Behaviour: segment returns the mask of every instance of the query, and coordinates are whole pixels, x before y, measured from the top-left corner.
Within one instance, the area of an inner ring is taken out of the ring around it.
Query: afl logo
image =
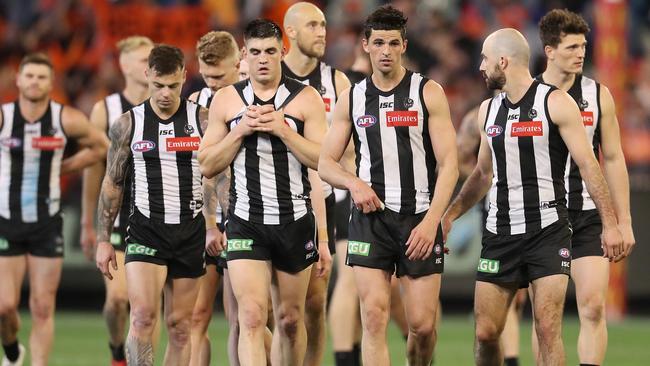
[[[364,115],[359,117],[356,121],[357,126],[362,128],[366,128],[372,126],[376,123],[377,120],[375,116],[369,115]]]
[[[440,255],[442,253],[442,249],[440,245],[438,244],[437,243],[434,247],[434,251],[436,255]]]
[[[569,249],[565,248],[561,248],[558,253],[561,257],[569,259],[568,258],[570,257],[570,253]]]
[[[152,150],[157,146],[154,142],[147,140],[141,140],[143,141],[139,141],[132,144],[132,150],[135,152],[146,152]]]
[[[488,127],[486,131],[487,136],[491,138],[493,138],[500,135],[503,132],[503,128],[501,126],[497,125],[493,125],[489,127]]]
[[[21,147],[22,143],[21,139],[13,137],[11,137],[0,140],[0,144],[7,147],[11,149]]]

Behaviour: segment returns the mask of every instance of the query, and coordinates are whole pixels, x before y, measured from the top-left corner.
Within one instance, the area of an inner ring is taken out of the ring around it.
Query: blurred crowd
[[[262,17],[273,19],[281,24],[281,17],[293,0],[3,0],[0,4],[0,101],[5,102],[15,98],[14,77],[18,62],[26,52],[40,50],[47,52],[54,61],[57,79],[54,95],[57,100],[74,105],[88,114],[95,101],[107,94],[122,89],[122,81],[115,55],[114,42],[121,37],[136,33],[150,36],[154,41],[178,44],[186,51],[189,81],[186,85],[186,95],[202,86],[193,52],[195,39],[210,29],[223,29],[232,32],[241,42],[241,28],[251,19]],[[391,2],[409,17],[408,34],[407,65],[440,83],[446,89],[454,123],[459,124],[464,114],[488,95],[478,68],[481,43],[485,35],[498,28],[511,27],[518,29],[528,38],[533,55],[532,67],[534,75],[544,70],[544,56],[537,30],[537,22],[550,8],[565,8],[582,14],[592,26],[588,49],[586,73],[599,77],[593,67],[592,46],[599,41],[594,31],[593,6],[598,1],[562,0],[543,1],[539,0],[399,0]],[[650,191],[650,2],[642,0],[628,0],[628,16],[626,97],[618,101],[617,109],[626,111],[621,123],[627,135],[649,137],[630,140],[631,148],[626,148],[633,189]],[[345,71],[363,54],[360,49],[360,25],[371,10],[386,2],[379,0],[323,0],[314,2],[325,11],[328,22],[328,46],[325,61]]]

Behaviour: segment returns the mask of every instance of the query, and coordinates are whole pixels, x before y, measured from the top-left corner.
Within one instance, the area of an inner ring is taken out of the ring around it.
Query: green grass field
[[[109,364],[109,356],[106,331],[103,321],[99,313],[59,312],[56,318],[56,335],[50,364],[54,366],[72,366],[77,365],[92,366]],[[609,325],[609,348],[605,365],[628,366],[641,366],[650,365],[650,318],[630,318],[622,323]],[[473,322],[469,316],[448,316],[443,318],[439,333],[439,339],[436,349],[436,365],[472,365]],[[212,365],[227,365],[226,350],[227,323],[221,314],[215,314],[210,327],[213,355]],[[577,318],[566,318],[564,325],[564,337],[567,356],[567,365],[577,365],[576,344],[578,325]],[[389,328],[390,350],[393,365],[405,365],[404,348],[405,344],[395,327]],[[521,365],[533,365],[529,341],[530,327],[526,319],[521,334],[522,343]],[[27,341],[30,324],[28,314],[22,312],[23,323],[19,338],[23,341]],[[329,345],[323,365],[333,365],[331,349]],[[162,360],[162,351],[159,347],[155,364],[160,365]],[[164,343],[165,337],[163,333],[162,338]]]

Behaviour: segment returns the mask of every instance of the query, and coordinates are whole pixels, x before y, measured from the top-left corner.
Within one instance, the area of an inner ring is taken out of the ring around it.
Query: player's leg
[[[155,325],[161,304],[161,296],[167,275],[167,267],[163,265],[137,261],[132,261],[125,264],[125,268],[130,309],[130,324],[126,342],[126,349],[127,363],[146,366],[153,365],[153,337]]]
[[[608,341],[605,308],[609,276],[609,263],[605,257],[588,256],[572,260],[571,271],[576,290],[576,298],[580,322],[580,330],[578,340],[578,353],[580,364],[586,364],[601,365],[604,361]]]
[[[390,282],[391,274],[383,270],[358,266],[353,266],[360,302],[362,326],[362,356],[363,364],[368,365],[390,365],[390,360],[386,337],[386,330],[389,318],[390,308]]]
[[[229,365],[234,366],[239,366],[238,347],[239,330],[238,311],[237,302],[232,289],[229,271],[226,267],[224,270],[223,285],[223,296],[224,306],[229,327],[227,346]]]
[[[6,256],[2,255],[0,258],[0,284],[0,338],[5,354],[4,359],[12,362],[17,360],[20,356],[20,347],[17,336],[20,324],[18,309],[21,287],[26,271],[27,264],[25,255],[16,255]]]
[[[400,282],[396,276],[392,276],[391,281],[391,290],[390,313],[391,320],[395,323],[399,329],[404,339],[407,340],[409,333],[409,325],[406,316],[404,303],[400,289]]]
[[[568,276],[561,274],[538,278],[532,282],[532,290],[534,294],[534,302],[533,300],[535,327],[539,346],[539,362],[543,365],[564,365],[565,360],[563,343],[562,342],[562,319],[566,290],[568,283]]]
[[[429,366],[431,362],[434,349],[437,339],[437,333],[435,328],[441,279],[441,274],[432,274],[415,278],[407,276],[403,276],[399,279],[403,293],[403,297],[409,332],[407,343],[407,350],[408,364],[411,366]],[[427,294],[427,301],[422,301],[422,294]]]
[[[330,302],[328,318],[331,335],[332,346],[334,353],[336,366],[355,366],[354,349],[356,331],[360,328],[359,317],[359,301],[352,267],[345,265],[345,258],[348,242],[347,240],[340,240],[336,243],[337,249],[336,259],[337,273],[337,278]]]
[[[521,317],[524,305],[525,305],[527,289],[521,289],[517,291],[514,299],[509,308],[504,329],[501,335],[501,343],[504,355],[504,366],[519,366],[519,352],[520,346],[519,342],[520,334],[519,330]]]
[[[168,347],[165,354],[164,365],[172,366],[179,365],[187,365],[190,359],[192,315],[195,308],[197,296],[199,291],[199,278],[173,278],[167,280],[164,289],[164,297],[165,321],[169,337]]]
[[[206,274],[199,278],[199,290],[192,316],[192,322],[191,339],[192,347],[191,352],[190,365],[194,366],[209,365],[211,356],[210,343],[208,336],[208,328],[213,312],[213,306],[217,291],[220,276],[216,268],[216,264],[210,264],[206,266]]]
[[[32,326],[30,336],[30,348],[32,365],[47,365],[53,339],[54,331],[54,317],[56,294],[60,281],[63,259],[51,257],[40,257],[29,255],[27,257],[27,264],[29,276],[30,290],[29,305],[32,318]]]
[[[267,322],[269,289],[271,281],[270,263],[265,261],[245,259],[231,260],[231,244],[229,243],[228,275],[238,307],[239,339],[238,353],[240,365],[262,365],[266,363],[266,353],[264,349],[264,336]]]
[[[504,327],[509,306],[512,301],[517,288],[517,284],[498,284],[481,281],[477,281],[475,288],[474,306],[475,326],[475,363],[480,366],[487,365],[501,365],[503,361],[503,356],[500,344],[499,339]]]
[[[109,280],[104,277],[105,289],[105,301],[103,309],[103,316],[109,332],[109,345],[113,360],[117,362],[125,362],[125,354],[124,347],[129,314],[128,297],[124,264],[124,251],[116,250],[115,252],[118,265],[118,269],[114,271],[112,269],[113,280]]]
[[[330,275],[329,273],[323,277],[318,277],[316,271],[311,271],[308,288],[306,296],[305,311],[305,321],[307,336],[307,347],[304,364],[305,366],[310,365],[317,366],[322,364],[325,345],[326,329],[325,325],[326,313],[327,292]]]

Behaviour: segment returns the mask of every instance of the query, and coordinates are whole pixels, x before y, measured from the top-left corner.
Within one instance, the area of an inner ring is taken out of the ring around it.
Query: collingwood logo
[[[533,119],[537,118],[538,114],[536,110],[533,108],[532,107],[529,111],[528,116],[529,118]]]
[[[582,110],[587,109],[589,105],[588,101],[582,98],[580,98],[578,102],[579,108]]]
[[[186,124],[184,127],[184,132],[189,135],[192,135],[190,134],[194,133],[194,128],[190,124]]]

